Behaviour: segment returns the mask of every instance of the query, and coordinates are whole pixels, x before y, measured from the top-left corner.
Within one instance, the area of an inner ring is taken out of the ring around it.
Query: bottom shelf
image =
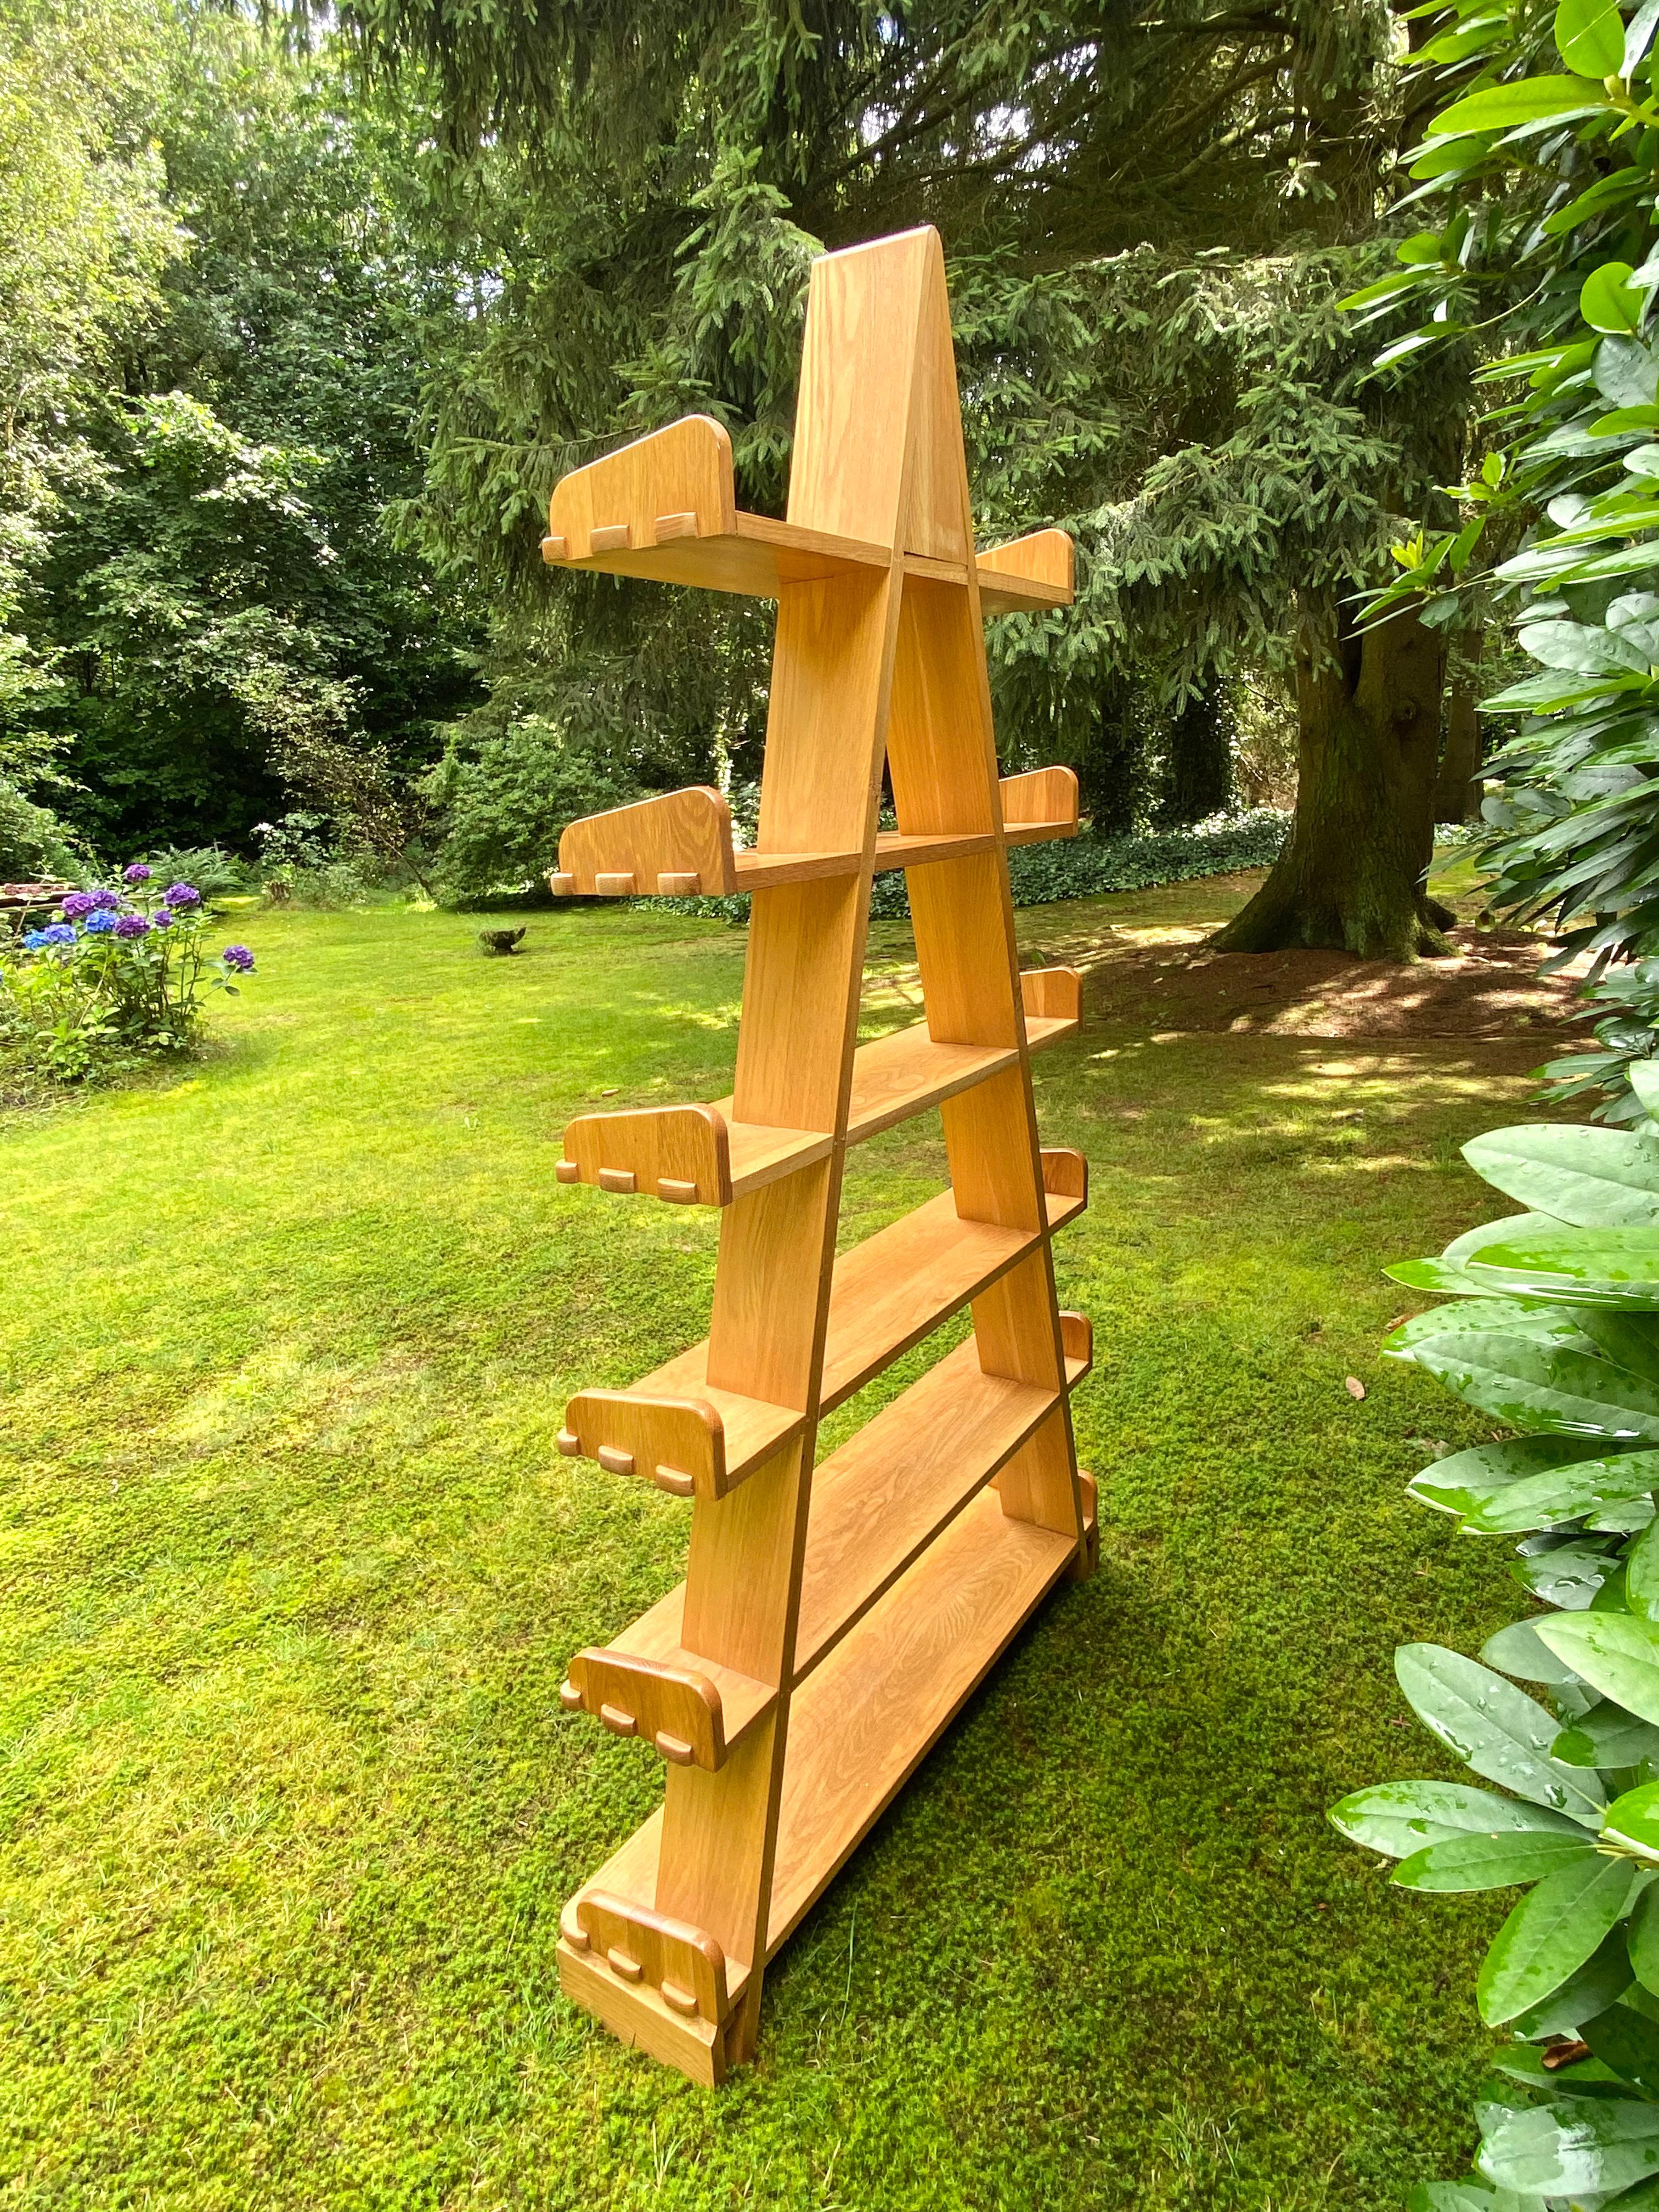
[[[792,1698],[767,1956],[787,1940],[1076,1553],[1074,1538],[1005,1516],[996,1493],[983,1490],[825,1658]]]
[[[826,1656],[792,1698],[766,1955],[781,1948],[1073,1559],[1077,1548],[1073,1538],[1004,1516],[995,1492],[983,1490]],[[578,1893],[602,1892],[653,1907],[664,1817],[659,1808]],[[618,1996],[598,1967],[583,1967],[584,1986],[569,1991],[638,2041],[640,2021],[624,2029],[599,1999]],[[622,1992],[647,2029],[654,2023],[672,2039],[676,2027],[652,1992]],[[749,1982],[747,1964],[728,1957],[728,1984],[734,2008]]]

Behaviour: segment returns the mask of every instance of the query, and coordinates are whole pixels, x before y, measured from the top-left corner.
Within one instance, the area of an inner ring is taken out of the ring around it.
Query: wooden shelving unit
[[[974,552],[941,246],[927,228],[819,259],[812,272],[787,520],[738,513],[726,433],[693,416],[563,479],[550,501],[548,563],[776,598],[779,612],[757,842],[738,850],[719,792],[682,791],[571,825],[550,882],[570,896],[753,892],[734,1091],[714,1103],[580,1117],[566,1129],[559,1180],[724,1210],[709,1336],[626,1391],[586,1390],[569,1401],[559,1448],[693,1500],[686,1580],[607,1646],[574,1655],[562,1702],[650,1745],[665,1765],[665,1804],[565,1906],[558,1951],[562,1986],[621,2036],[708,2085],[754,2051],[763,1968],[1048,1590],[1092,1571],[1097,1544],[1092,1481],[1076,1469],[1068,1396],[1092,1359],[1089,1322],[1057,1310],[1049,1238],[1088,1202],[1085,1161],[1038,1145],[1029,1056],[1078,1029],[1080,979],[1069,969],[1018,971],[1006,849],[1077,830],[1077,780],[1064,768],[999,778],[981,633],[986,612],[1067,605],[1073,548],[1057,530]],[[846,1148],[935,1108],[943,1120],[951,1187],[902,1218],[836,1254]],[[858,1046],[860,988],[872,875],[906,868],[926,1019]],[[973,1333],[814,1468],[817,1421],[966,1307]],[[884,763],[890,772],[899,828],[878,829]]]

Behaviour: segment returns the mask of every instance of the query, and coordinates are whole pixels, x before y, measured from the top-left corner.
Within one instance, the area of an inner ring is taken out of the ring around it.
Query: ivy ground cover
[[[1363,1781],[1428,1770],[1392,1687],[1392,1649],[1418,1640],[1474,1652],[1515,1613],[1501,1563],[1403,1494],[1425,1450],[1486,1442],[1495,1425],[1377,1349],[1406,1298],[1381,1263],[1448,1241],[1492,1210],[1457,1146],[1493,1123],[1529,1118],[1534,1044],[1185,1033],[1127,1002],[1036,1066],[1044,1134],[1091,1156],[1091,1210],[1056,1244],[1062,1301],[1094,1316],[1098,1364],[1078,1397],[1080,1455],[1102,1479],[1103,1571],[1044,1613],[772,1971],[760,2063],[714,2098],[616,2045],[560,1998],[553,1959],[558,1905],[647,1810],[658,1780],[647,1754],[557,1711],[564,1659],[615,1632],[678,1577],[686,1509],[554,1450],[568,1391],[629,1381],[702,1332],[716,1217],[558,1188],[551,1172],[564,1120],[600,1103],[720,1096],[731,1065],[744,937],[721,923],[631,913],[535,916],[520,958],[482,959],[476,917],[378,912],[260,918],[261,992],[216,1014],[222,1051],[177,1078],[0,1124],[8,1266],[0,1354],[0,2188],[27,2212],[765,2207],[866,2212],[1383,2212],[1424,2172],[1460,2171],[1488,2041],[1468,1994],[1505,1898],[1449,1899],[1430,1913],[1329,1827],[1325,1808]],[[877,1228],[940,1184],[938,1127],[915,1123],[852,1156],[849,1234]],[[1223,895],[1204,884],[1067,908],[1073,934],[1223,917]],[[902,925],[874,932],[868,1031],[914,1017]]]

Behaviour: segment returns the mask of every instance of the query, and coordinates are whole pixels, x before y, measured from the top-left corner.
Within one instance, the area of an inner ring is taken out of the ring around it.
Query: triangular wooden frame
[[[1010,842],[1075,832],[1078,787],[1064,769],[999,781],[982,633],[983,611],[1070,601],[1071,541],[1052,530],[975,557],[941,246],[927,228],[820,258],[811,277],[787,521],[738,513],[725,432],[695,416],[563,479],[552,497],[548,562],[777,597],[779,605],[757,845],[737,853],[720,793],[690,790],[571,826],[552,884],[572,895],[753,890],[734,1091],[714,1104],[580,1118],[567,1130],[560,1179],[725,1207],[709,1338],[631,1389],[572,1399],[560,1447],[694,1499],[686,1582],[610,1645],[573,1659],[563,1703],[652,1743],[667,1764],[665,1803],[564,1909],[558,1952],[562,1987],[621,2036],[708,2084],[754,2051],[763,1968],[1055,1581],[1090,1572],[1095,1555],[1093,1483],[1077,1472],[1067,1394],[1091,1361],[1089,1323],[1057,1310],[1048,1238],[1087,1202],[1082,1155],[1039,1148],[1029,1052],[1078,1028],[1081,982],[1072,969],[1018,973],[1006,851]],[[848,1144],[937,1105],[943,1118],[951,1188],[837,1259],[841,1166]],[[856,1036],[872,874],[907,867],[926,1023],[860,1049]],[[967,1304],[973,1334],[814,1470],[817,1420]],[[878,830],[884,761],[890,768],[899,829]]]

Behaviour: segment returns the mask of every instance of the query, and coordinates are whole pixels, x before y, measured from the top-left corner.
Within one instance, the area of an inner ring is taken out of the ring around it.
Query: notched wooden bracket
[[[717,1771],[725,1762],[727,1749],[720,1692],[708,1678],[694,1669],[616,1650],[587,1649],[574,1656],[560,1699],[567,1711],[583,1710],[594,1716],[614,1735],[641,1737],[672,1763]]]
[[[652,1398],[635,1393],[592,1390],[578,1394],[568,1401],[557,1446],[564,1455],[593,1457],[610,1472],[641,1475],[673,1496],[720,1498],[727,1491],[725,1425],[715,1407],[700,1399]]]
[[[1060,1332],[1064,1361],[1066,1386],[1068,1390],[1075,1388],[1091,1370],[1093,1358],[1093,1329],[1091,1319],[1079,1312],[1063,1310],[1059,1314]]]
[[[566,1127],[557,1174],[561,1182],[584,1182],[611,1191],[644,1193],[672,1203],[726,1206],[732,1200],[729,1133],[724,1116],[713,1106],[696,1104],[578,1117]]]
[[[737,889],[729,805],[713,787],[691,787],[572,823],[560,837],[558,867],[547,878],[556,896],[726,894]]]
[[[999,786],[1006,840],[1010,844],[1024,844],[1072,837],[1077,834],[1079,817],[1079,783],[1074,770],[1058,765],[1000,780]]]
[[[581,1893],[566,1906],[561,1920],[561,1936],[575,1952],[588,1955],[625,1984],[654,1987],[672,2010],[686,2018],[698,2018],[718,2030],[730,2013],[726,1957],[719,1942],[699,1928],[599,1890]]]
[[[549,563],[576,562],[602,553],[648,547],[685,538],[733,532],[737,527],[732,459],[729,434],[711,417],[692,415],[562,477],[552,495],[543,553]]]
[[[1079,1547],[1066,1571],[1066,1580],[1078,1583],[1091,1578],[1099,1568],[1098,1486],[1093,1475],[1079,1468],[1078,1476],[1083,1534]]]

